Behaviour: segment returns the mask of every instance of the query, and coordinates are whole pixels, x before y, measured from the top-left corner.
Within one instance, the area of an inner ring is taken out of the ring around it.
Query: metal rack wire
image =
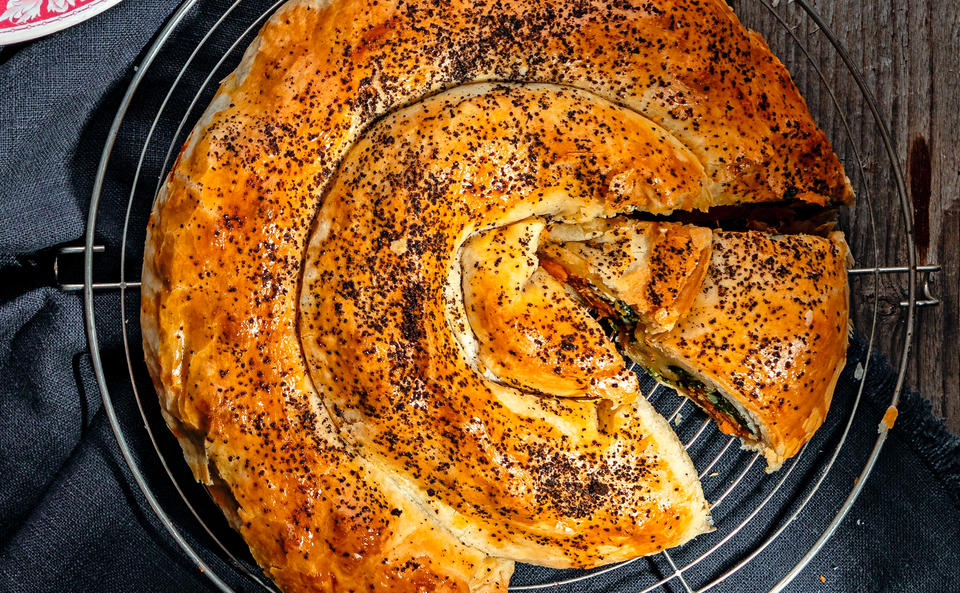
[[[937,305],[929,287],[929,277],[938,267],[917,265],[913,239],[912,211],[895,150],[873,99],[860,74],[824,21],[803,1],[777,6],[764,0],[748,0],[765,7],[806,59],[790,69],[806,68],[824,89],[835,112],[831,115],[848,137],[846,163],[859,195],[855,215],[869,218],[872,236],[852,247],[866,266],[850,270],[855,296],[870,293],[868,313],[858,321],[867,343],[865,366],[856,372],[857,388],[835,396],[835,414],[842,414],[832,434],[819,435],[777,473],[764,474],[759,454],[739,450],[735,438],[722,435],[693,404],[647,379],[649,401],[675,426],[698,470],[713,504],[717,531],[681,548],[591,571],[520,570],[510,590],[529,591],[589,585],[600,591],[629,581],[632,591],[711,591],[732,582],[769,549],[781,545],[791,526],[819,515],[825,526],[815,540],[798,553],[771,591],[782,591],[824,545],[852,506],[871,471],[888,433],[881,423],[876,441],[862,459],[848,460],[850,428],[866,419],[861,404],[877,327],[881,276],[906,277],[902,304],[905,329],[896,385],[889,405],[896,406],[903,383],[917,307]],[[184,471],[179,449],[162,428],[153,388],[145,374],[139,345],[138,286],[144,223],[173,155],[214,90],[212,83],[232,68],[262,22],[281,2],[185,0],[156,36],[137,67],[114,118],[98,169],[90,205],[85,245],[67,247],[53,257],[55,281],[64,291],[83,291],[90,352],[105,411],[133,477],[161,524],[195,565],[222,591],[274,590],[235,537],[231,539],[223,519]],[[875,139],[886,148],[894,191],[900,204],[907,262],[880,262],[874,217],[876,187],[872,187],[842,103],[788,21],[803,18],[815,24],[837,52],[839,62],[860,89],[862,104],[873,117]],[[840,458],[863,469],[843,499],[824,500],[821,490]],[[83,284],[60,281],[61,258],[83,255]],[[101,342],[101,320],[119,312],[121,324],[112,348]],[[167,89],[163,95],[137,93],[146,79]],[[116,270],[118,281],[94,282],[95,270]],[[131,125],[128,112],[151,116],[145,129]],[[102,246],[96,239],[119,229],[119,240]],[[126,381],[107,370],[124,366]],[[112,295],[97,295],[105,289],[116,289]],[[870,290],[856,289],[856,283],[866,283]]]

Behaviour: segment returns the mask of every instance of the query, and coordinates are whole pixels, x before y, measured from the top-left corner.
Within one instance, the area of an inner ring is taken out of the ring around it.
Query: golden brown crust
[[[636,6],[601,2],[455,1],[440,9],[429,2],[292,1],[277,11],[248,50],[238,70],[225,81],[176,162],[151,217],[145,251],[142,320],[145,355],[166,416],[198,478],[230,492],[223,499],[258,561],[287,590],[499,590],[505,587],[511,563],[491,559],[463,545],[424,514],[380,470],[345,448],[316,400],[296,334],[297,285],[311,222],[339,163],[358,135],[378,116],[444,88],[484,79],[557,82],[586,89],[644,114],[695,155],[684,166],[705,171],[682,178],[703,185],[695,196],[685,188],[663,187],[647,196],[652,209],[795,197],[814,202],[849,198],[849,185],[823,134],[815,127],[785,70],[757,36],[747,34],[722,0],[681,0]],[[608,181],[622,195],[649,188],[647,180],[636,171]]]
[[[747,444],[763,452],[772,471],[798,452],[820,426],[827,414],[837,380],[845,362],[848,333],[848,288],[846,274],[847,247],[839,232],[827,239],[808,235],[775,236],[757,232],[735,233],[715,233],[712,260],[704,283],[688,314],[670,332],[654,335],[639,333],[638,338],[672,362],[692,371],[735,401],[760,428],[759,439],[746,438]],[[728,418],[715,414],[723,431],[745,437]]]
[[[676,169],[659,132],[644,118],[582,91],[547,85],[476,85],[455,88],[396,112],[376,123],[349,151],[321,207],[306,257],[300,306],[301,336],[311,375],[344,439],[391,475],[465,541],[493,555],[556,567],[591,566],[635,557],[679,544],[709,528],[707,508],[694,468],[675,435],[638,392],[637,381],[610,346],[608,352],[620,365],[615,376],[595,386],[589,384],[589,360],[567,366],[587,382],[588,400],[561,399],[518,390],[482,376],[458,335],[472,330],[462,307],[461,246],[475,231],[533,217],[581,220],[633,208],[670,210],[701,195],[699,184],[670,176]],[[472,268],[464,278],[481,290],[499,291],[493,283],[538,309],[534,315],[512,319],[541,325],[541,330],[568,336],[568,346],[596,349],[589,333],[578,331],[586,316],[562,292],[515,284],[509,276]],[[655,170],[662,185],[612,190],[606,180],[640,169]],[[525,242],[535,254],[536,234],[518,224],[486,238]],[[531,253],[505,249],[490,262],[532,268]],[[536,372],[526,347],[516,355],[517,369]],[[499,335],[529,336],[532,327],[498,326]],[[603,128],[621,130],[618,144],[592,132]],[[481,239],[472,249],[496,250]],[[503,315],[510,316],[514,303],[504,303]],[[687,194],[665,189],[688,186]]]
[[[848,307],[846,269],[847,250],[841,234],[835,233],[828,239],[807,235],[777,236],[757,232],[727,233],[684,225],[611,218],[582,225],[558,225],[540,248],[562,266],[566,274],[585,278],[611,296],[623,300],[639,316],[638,343],[627,348],[631,354],[663,380],[682,391],[711,414],[723,431],[742,438],[746,446],[763,451],[772,471],[799,451],[821,424],[827,412],[836,380],[846,360]],[[755,433],[720,411],[703,390],[687,388],[671,364],[725,395],[759,431]],[[658,277],[665,281],[658,286],[650,279]]]
[[[309,400],[312,392],[294,331],[294,308],[272,315],[264,310],[260,319],[240,317],[243,290],[250,288],[251,278],[239,277],[210,285],[184,282],[172,285],[159,274],[176,277],[168,266],[193,265],[193,257],[164,260],[158,254],[187,237],[157,233],[158,223],[154,217],[144,276],[142,315],[146,356],[168,418],[198,479],[212,487],[215,498],[249,544],[255,558],[285,591],[504,591],[513,565],[467,548],[432,521],[381,474],[343,447],[329,419]],[[192,244],[194,258],[215,257],[210,248]],[[175,179],[170,196],[190,195],[185,186]],[[212,309],[191,305],[209,298]],[[229,224],[241,224],[245,215],[240,211]],[[213,229],[227,221],[211,219]],[[258,299],[260,295],[252,290],[245,298]]]
[[[539,267],[538,247],[545,224],[542,220],[531,219],[477,233],[463,246],[461,258],[464,308],[469,326],[477,342],[477,362],[489,378],[529,392],[567,397],[604,398],[619,402],[623,394],[611,384],[633,384],[632,373],[626,369],[622,358],[597,321],[566,292],[565,286]],[[632,391],[627,394],[628,400],[634,399]]]
[[[611,298],[620,300],[649,332],[656,333],[672,329],[678,319],[686,314],[701,285],[709,263],[712,237],[710,229],[686,225],[615,218],[594,221],[581,225],[553,225],[550,234],[541,247],[542,257],[551,259],[562,267],[565,274],[588,282]]]

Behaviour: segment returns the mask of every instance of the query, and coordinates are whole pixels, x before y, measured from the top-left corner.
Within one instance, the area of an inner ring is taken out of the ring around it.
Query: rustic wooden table
[[[845,46],[876,99],[880,115],[889,127],[911,194],[919,264],[939,264],[943,270],[930,276],[930,288],[941,304],[920,309],[906,384],[932,402],[935,413],[946,419],[949,429],[960,434],[960,259],[960,41],[960,0],[916,0],[908,3],[889,0],[808,0]],[[781,15],[821,69],[841,104],[847,106],[848,121],[867,175],[881,180],[881,189],[873,194],[880,264],[906,264],[904,225],[896,192],[883,190],[882,183],[892,183],[888,156],[870,128],[873,119],[864,111],[854,79],[848,75],[822,31],[797,9],[780,6]],[[877,343],[881,351],[895,358],[901,354],[905,333],[905,313],[898,303],[905,295],[906,277],[893,275],[881,278]],[[816,118],[832,138],[850,173],[854,156],[830,96],[812,68],[793,68],[795,77]],[[729,0],[744,23],[765,33],[772,47],[788,66],[806,61],[794,40],[758,0]],[[866,243],[869,221],[865,216],[853,216],[851,243]],[[854,283],[855,301],[872,301],[872,283]],[[872,307],[854,306],[859,329]],[[785,0],[768,0],[770,4],[785,4]]]

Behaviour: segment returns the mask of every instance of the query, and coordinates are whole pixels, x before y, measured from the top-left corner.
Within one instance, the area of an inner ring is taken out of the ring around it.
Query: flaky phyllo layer
[[[206,484],[265,571],[286,591],[504,591],[516,560],[558,567],[590,567],[664,550],[711,530],[709,510],[692,463],[668,425],[643,398],[621,351],[694,399],[728,431],[764,452],[772,469],[798,450],[823,420],[846,344],[846,248],[821,209],[853,199],[843,170],[784,69],[759,36],[744,29],[723,0],[672,0],[653,3],[453,0],[446,3],[290,0],[269,20],[194,129],[156,201],[145,244],[141,320],[146,360],[165,416],[198,480]],[[776,236],[768,220],[755,219],[745,232],[724,232],[695,218],[744,204],[818,209],[805,225],[791,225]]]

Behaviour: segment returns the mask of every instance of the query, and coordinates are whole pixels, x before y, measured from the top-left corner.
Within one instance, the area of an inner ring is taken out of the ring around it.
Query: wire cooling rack
[[[850,427],[879,420],[864,410],[863,400],[880,312],[890,301],[881,293],[892,284],[902,290],[903,341],[894,365],[899,373],[888,405],[896,406],[903,383],[917,307],[937,304],[926,281],[936,267],[917,267],[911,207],[897,156],[888,132],[862,76],[823,19],[804,1],[742,0],[733,4],[747,25],[760,31],[792,72],[818,121],[825,127],[846,166],[859,202],[840,220],[859,265],[850,271],[855,325],[867,349],[836,396],[826,425],[809,444],[777,473],[766,474],[759,454],[740,450],[737,439],[721,434],[696,406],[643,376],[649,401],[671,422],[695,463],[712,507],[717,530],[679,548],[591,571],[559,571],[521,565],[510,586],[513,591],[673,591],[744,590],[743,582],[754,582],[765,556],[776,555],[777,565],[793,567],[774,577],[772,591],[783,591],[830,538],[858,496],[888,434],[881,422],[875,442],[864,441]],[[55,276],[63,290],[83,292],[90,353],[105,410],[131,474],[162,526],[215,587],[226,592],[276,590],[255,564],[244,545],[187,470],[178,445],[166,429],[142,357],[139,328],[139,278],[146,221],[156,194],[178,148],[214,93],[219,80],[232,70],[264,20],[283,2],[186,0],[160,29],[137,67],[113,120],[96,175],[84,245],[62,249],[54,261]],[[892,215],[877,210],[877,203],[899,203],[903,261],[880,261],[875,217]],[[62,258],[83,256],[83,283],[64,283],[59,278]],[[859,149],[866,141],[883,147],[888,161],[865,163]],[[817,63],[807,45],[812,39],[835,52],[827,64]],[[858,478],[838,489],[834,483],[839,467]],[[829,83],[839,77],[856,82],[842,93]]]

